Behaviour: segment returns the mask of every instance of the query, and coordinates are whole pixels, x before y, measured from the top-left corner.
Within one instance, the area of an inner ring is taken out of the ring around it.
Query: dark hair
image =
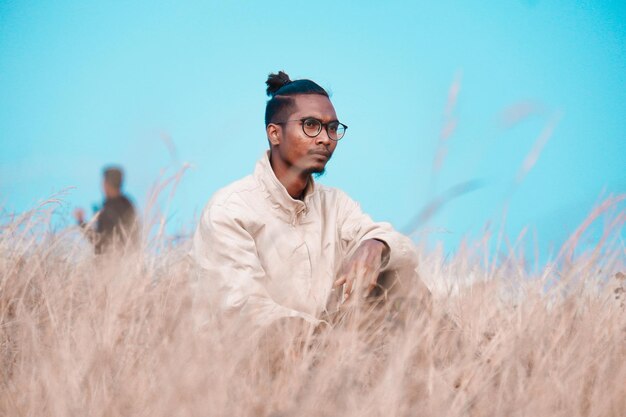
[[[266,82],[267,88],[266,93],[271,98],[267,101],[265,116],[265,126],[277,119],[286,119],[293,110],[294,103],[293,96],[303,94],[317,94],[329,97],[326,90],[313,81],[306,79],[302,79],[291,81],[288,75],[284,71],[279,71],[278,74],[273,73],[269,75]]]
[[[104,181],[108,184],[117,189],[121,189],[123,182],[123,173],[122,169],[118,167],[111,166],[103,168],[103,173]]]

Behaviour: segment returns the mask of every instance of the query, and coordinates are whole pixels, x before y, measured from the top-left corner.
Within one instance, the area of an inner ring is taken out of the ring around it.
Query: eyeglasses
[[[292,120],[288,120],[284,122],[273,122],[276,124],[284,124],[288,122],[301,122],[303,131],[307,136],[313,138],[319,135],[323,127],[325,127],[329,138],[332,140],[337,141],[343,137],[348,126],[337,121],[332,121],[327,123],[323,123],[315,118],[309,117],[307,118]]]

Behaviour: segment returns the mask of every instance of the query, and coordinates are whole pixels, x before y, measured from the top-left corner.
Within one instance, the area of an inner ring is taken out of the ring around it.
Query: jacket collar
[[[260,184],[268,199],[274,208],[289,214],[290,219],[307,210],[307,205],[310,199],[315,192],[315,184],[311,176],[304,191],[303,201],[293,199],[288,193],[286,189],[283,185],[277,178],[271,166],[269,158],[270,151],[266,151],[257,163],[254,173],[254,176]]]

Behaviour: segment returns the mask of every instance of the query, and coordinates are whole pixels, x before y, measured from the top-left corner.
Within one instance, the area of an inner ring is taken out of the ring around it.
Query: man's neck
[[[309,174],[297,169],[293,166],[287,166],[275,159],[270,155],[270,164],[273,171],[277,178],[285,188],[290,196],[295,199],[302,199],[304,191],[307,186],[311,176]]]

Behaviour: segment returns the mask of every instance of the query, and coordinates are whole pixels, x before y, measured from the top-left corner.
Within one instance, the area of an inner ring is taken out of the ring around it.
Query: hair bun
[[[287,74],[283,71],[279,71],[278,74],[273,73],[269,74],[268,78],[266,82],[267,88],[267,95],[273,97],[279,89],[288,84],[292,82]]]

